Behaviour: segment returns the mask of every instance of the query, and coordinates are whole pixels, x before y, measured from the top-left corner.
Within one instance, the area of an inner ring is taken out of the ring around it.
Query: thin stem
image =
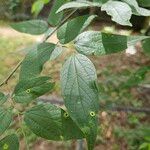
[[[43,41],[44,42],[48,40],[48,38],[49,38],[64,24],[77,10],[76,8],[75,10],[71,12],[67,17],[66,15],[66,19],[65,17],[63,21],[62,19],[62,21],[51,33],[51,34],[46,37]],[[8,81],[18,69],[21,65],[23,61],[24,60],[21,60],[9,75],[0,85],[0,87],[6,84],[7,84]]]
[[[15,67],[5,80],[0,84],[0,87],[4,85],[5,83],[6,85],[8,81],[13,75],[21,65],[23,60],[21,60],[17,65],[16,67],[15,65]]]
[[[67,17],[66,15],[66,19],[65,17],[63,21],[62,19],[62,21],[51,33],[51,34],[44,39],[44,42],[56,32],[68,19],[78,10],[76,8],[75,10],[71,12]]]

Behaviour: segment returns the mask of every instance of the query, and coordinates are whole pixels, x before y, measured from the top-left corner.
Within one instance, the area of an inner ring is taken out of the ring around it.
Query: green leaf
[[[150,10],[143,8],[139,7],[137,1],[135,0],[122,0],[131,6],[132,10],[135,15],[146,16],[150,16]]]
[[[145,78],[146,72],[147,74],[150,70],[150,66],[145,66],[140,68],[135,72],[133,73],[125,83],[122,83],[120,87],[123,88],[130,88],[136,86],[142,82]]]
[[[56,46],[51,55],[50,59],[51,61],[56,59],[57,58],[63,53],[64,49],[64,48],[60,46]]]
[[[71,117],[74,121],[79,127],[84,134],[87,140],[89,150],[92,150],[96,139],[97,133],[97,128],[98,122],[97,115],[99,107],[98,100],[98,90],[96,85],[97,77],[95,68],[91,61],[85,56],[80,54],[75,54],[77,55],[72,55],[65,63],[62,69],[61,74],[61,82],[62,94],[64,98],[65,104],[66,107]]]
[[[49,24],[52,24],[50,25],[55,26],[59,24],[63,16],[63,12],[57,13],[56,12],[60,6],[61,6],[67,1],[65,0],[55,0],[52,8],[49,15],[48,20]]]
[[[106,53],[109,54],[119,52],[126,49],[127,47],[127,37],[122,35],[116,35],[104,33],[102,33],[102,38],[103,44],[105,48]]]
[[[150,56],[150,38],[148,39],[147,39],[142,42],[142,46],[144,50],[145,54],[148,54],[146,55]]]
[[[18,137],[14,134],[10,135],[9,135],[0,140],[0,150],[19,150],[19,142]]]
[[[76,38],[76,36],[84,30],[92,21],[96,16],[95,15],[89,16],[90,15],[86,15],[84,16],[80,16],[68,21],[69,22],[67,22],[62,26],[58,29],[57,36],[61,43],[64,44],[68,43]]]
[[[52,52],[55,48],[55,44],[49,43],[40,43],[42,44],[35,45],[29,52],[26,56],[23,62],[22,62],[20,74],[20,80],[23,80],[29,78],[29,79],[35,77],[36,77],[41,73],[43,66],[45,63],[45,62],[49,60]]]
[[[118,35],[106,33],[104,33],[96,31],[87,31],[82,33],[75,39],[74,43],[77,50],[77,51],[83,54],[88,55],[94,54],[95,55],[101,55],[114,53],[119,52],[124,50],[129,46],[133,46],[139,41],[149,38],[148,36],[130,36]]]
[[[94,7],[101,7],[102,5],[102,3],[96,2],[82,1],[81,2],[77,1],[75,2],[69,2],[61,6],[57,11],[57,13],[67,9],[73,8],[77,8],[82,9],[80,8]]]
[[[35,78],[27,79],[22,80],[17,84],[13,93],[13,100],[14,98],[15,102],[20,103],[28,103],[32,101],[33,100],[34,100],[40,96],[41,96],[48,92],[52,90],[54,86],[54,83],[50,83],[49,80],[51,78],[43,76],[45,77],[39,77]]]
[[[112,20],[119,24],[127,26],[132,26],[132,25],[129,20],[130,20],[132,13],[132,11],[130,7],[125,3],[117,1],[108,1],[107,3],[103,4],[101,9],[102,11],[106,11],[108,15],[112,16]]]
[[[26,33],[34,35],[39,35],[44,33],[48,30],[48,26],[47,22],[46,22],[42,20],[30,20],[28,21],[24,21],[17,23],[15,23],[11,24],[11,27],[16,30],[20,32]]]
[[[137,0],[138,4],[143,7],[150,7],[150,1],[148,0]]]
[[[38,0],[34,2],[32,6],[31,12],[35,14],[36,15],[38,15],[40,13],[44,6],[44,4],[43,0]]]
[[[107,2],[109,0],[93,0],[93,2],[97,2],[103,4]]]
[[[44,6],[46,4],[50,2],[50,0],[37,0],[33,3],[32,7],[31,12],[35,14],[36,16],[40,13]]]
[[[86,55],[94,54],[97,55],[102,54],[100,55],[105,54],[106,54],[105,49],[102,42],[102,34],[100,32],[94,31],[86,31],[82,33],[75,39],[74,44],[75,42],[75,46],[78,52]]]
[[[7,101],[7,96],[4,94],[0,92],[0,105],[1,105]]]
[[[4,132],[10,125],[12,121],[12,111],[9,109],[7,109],[7,110],[1,107],[0,108],[0,136],[3,132],[4,134]]]
[[[25,117],[24,120],[27,126],[30,128],[32,132],[41,137],[49,140],[53,140],[57,141],[74,139],[78,139],[83,138],[83,135],[79,128],[76,125],[72,120],[68,114],[68,113],[64,111],[64,110],[53,105],[49,103],[44,104],[38,105],[32,108],[25,113]]]

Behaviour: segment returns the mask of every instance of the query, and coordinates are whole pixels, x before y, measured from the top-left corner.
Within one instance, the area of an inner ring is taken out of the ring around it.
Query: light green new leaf
[[[35,77],[36,77],[41,73],[43,66],[45,63],[45,62],[49,60],[52,52],[55,48],[55,44],[49,43],[40,43],[42,44],[35,45],[29,52],[26,56],[22,63],[21,67],[20,76],[20,80],[23,80],[29,78],[29,79]]]
[[[119,52],[124,50],[129,46],[133,46],[139,41],[149,38],[148,36],[130,36],[118,35],[106,33],[102,33],[97,31],[87,31],[82,33],[75,39],[74,43],[77,50],[77,51],[83,54],[88,55],[94,54],[95,55],[101,55],[114,53]]]
[[[10,135],[9,135],[0,140],[0,150],[19,150],[19,141],[18,137],[14,134]]]
[[[7,96],[4,94],[0,92],[0,105],[1,105],[7,101]]]
[[[150,16],[150,10],[143,8],[139,7],[137,1],[135,0],[122,0],[131,6],[132,10],[135,15],[146,16]]]
[[[80,16],[68,21],[69,22],[67,22],[62,26],[58,29],[57,36],[61,43],[64,44],[68,43],[76,38],[77,35],[78,37],[78,33],[79,34],[89,25],[96,16],[95,15],[89,16],[90,15],[86,15],[84,16]]]
[[[32,101],[33,100],[34,100],[40,96],[41,96],[48,92],[52,90],[54,86],[54,83],[50,83],[49,80],[51,78],[43,76],[45,77],[40,77],[28,79],[22,80],[17,84],[13,93],[13,100],[14,98],[15,102],[22,103],[28,103]]]
[[[32,6],[31,12],[35,14],[36,15],[38,15],[43,8],[44,7],[44,3],[43,0],[38,0],[34,2]]]
[[[34,35],[39,35],[44,33],[48,30],[48,26],[47,22],[46,22],[42,20],[30,20],[28,21],[24,21],[17,23],[15,23],[11,24],[11,27],[16,30],[20,32],[26,33]]]
[[[50,13],[48,19],[49,24],[52,24],[50,25],[55,26],[60,23],[61,20],[63,16],[63,12],[56,13],[56,12],[60,6],[61,6],[67,1],[65,0],[55,0],[52,8],[50,11]]]
[[[0,108],[0,135],[9,127],[12,121],[12,111],[9,109],[7,109],[7,110],[1,107]]]
[[[37,0],[33,3],[31,11],[33,13],[35,13],[35,15],[38,15],[43,8],[45,4],[49,3],[51,1],[49,0]]]
[[[99,2],[95,2],[83,1],[80,2],[78,1],[74,2],[69,2],[61,6],[57,11],[57,13],[58,13],[64,10],[72,8],[77,8],[82,9],[80,8],[94,7],[101,7],[102,5],[103,4]]]
[[[95,68],[91,61],[85,56],[80,54],[75,54],[77,55],[72,55],[65,63],[62,69],[61,74],[61,82],[62,94],[64,98],[65,104],[66,107],[71,117],[74,121],[79,127],[84,134],[87,140],[89,150],[92,150],[96,139],[97,133],[97,124],[98,126],[97,113],[99,108],[98,97],[98,90],[96,84],[97,77]]]
[[[108,2],[102,5],[101,9],[102,11],[106,11],[108,15],[112,16],[112,20],[119,24],[127,26],[132,26],[132,25],[129,20],[130,20],[130,19],[132,15],[132,11],[131,9],[126,3],[117,1],[108,1]]]
[[[41,137],[49,140],[53,140],[57,141],[75,139],[79,139],[84,138],[83,135],[83,134],[70,117],[67,112],[66,112],[62,109],[55,106],[49,103],[44,104],[38,105],[32,108],[25,113],[25,117],[24,120],[26,124],[31,130],[32,132]]]

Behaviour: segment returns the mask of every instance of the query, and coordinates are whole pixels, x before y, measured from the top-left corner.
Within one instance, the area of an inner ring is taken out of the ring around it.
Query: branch
[[[48,38],[49,38],[64,24],[77,10],[76,8],[75,10],[71,12],[67,17],[66,15],[66,19],[65,17],[63,21],[62,19],[62,21],[51,33],[51,34],[46,37],[43,41],[44,42],[48,40]],[[0,85],[0,87],[3,86],[3,85],[8,83],[8,81],[18,69],[21,65],[23,61],[24,60],[21,60],[9,75]]]
[[[44,42],[54,34],[66,21],[78,10],[76,8],[75,10],[71,12],[67,17],[66,15],[66,19],[65,17],[63,21],[62,19],[62,22],[49,34],[51,35],[49,35],[42,41]]]
[[[4,85],[5,83],[6,85],[8,81],[13,75],[21,65],[23,61],[22,59],[17,65],[8,76],[0,85],[0,87]]]

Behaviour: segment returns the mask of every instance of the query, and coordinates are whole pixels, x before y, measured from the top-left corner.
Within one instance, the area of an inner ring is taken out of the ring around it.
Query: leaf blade
[[[29,78],[29,79],[32,78],[37,77],[41,72],[44,64],[49,60],[53,50],[55,49],[55,44],[49,43],[42,43],[40,44],[39,44],[33,47],[28,53],[22,63],[20,73],[19,80],[23,80]]]
[[[23,21],[18,23],[15,23],[11,24],[11,27],[16,30],[23,33],[26,33],[34,35],[39,35],[45,33],[48,29],[48,25],[45,21],[41,20],[31,20],[27,21]]]
[[[19,150],[19,142],[18,137],[14,134],[10,135],[9,135],[0,140],[0,149],[3,150],[7,149],[12,150]]]
[[[12,111],[9,109],[7,110],[1,107],[0,108],[0,135],[3,134],[10,125],[12,121]]]
[[[13,93],[13,100],[14,98],[15,102],[20,103],[28,103],[32,101],[33,100],[34,100],[40,96],[41,96],[48,92],[52,90],[54,86],[54,83],[49,82],[49,79],[51,78],[47,77],[43,76],[43,77],[32,78],[30,79],[22,80],[17,84]]]
[[[96,55],[100,55],[109,54],[120,52],[124,50],[129,46],[133,46],[139,41],[141,41],[149,38],[149,36],[128,36],[113,34],[106,33],[95,31],[86,31],[82,33],[74,40],[75,47],[78,52],[82,54],[88,55],[92,55],[92,54]]]
[[[81,1],[83,2],[69,2],[61,6],[57,11],[57,13],[58,13],[64,10],[72,8],[79,8],[82,9],[80,8],[94,7],[101,7],[102,3],[97,3],[99,2],[95,3],[97,2]]]
[[[7,96],[1,92],[0,93],[0,105],[1,105],[7,101]]]
[[[101,8],[102,11],[106,11],[108,15],[110,15],[112,18],[112,20],[121,25],[129,26],[133,26],[132,25],[129,21],[131,17],[132,13],[131,8],[125,3],[117,1],[108,1],[108,2],[103,4]]]
[[[45,104],[38,105],[33,107],[25,113],[25,117],[24,120],[27,126],[37,135],[41,137],[45,138],[49,140],[55,140],[57,141],[74,139],[76,138],[78,139],[83,138],[83,134],[68,115],[66,116],[65,117],[66,113],[64,110],[57,107],[49,103]]]
[[[96,86],[95,86],[97,78],[95,68],[91,62],[86,56],[79,54],[70,57],[65,63],[61,72],[61,80],[62,94],[64,98],[65,104],[70,115],[74,121],[80,128],[84,134],[87,140],[89,149],[92,149],[94,145],[97,134],[97,119],[96,115],[98,110],[98,92]],[[94,116],[90,116],[90,112],[94,112]]]
[[[62,26],[58,29],[57,36],[61,43],[64,44],[68,43],[76,38],[76,36],[86,28],[92,21],[95,17],[95,15],[89,16],[90,15],[86,15],[84,16],[80,16],[70,20],[67,22]]]

